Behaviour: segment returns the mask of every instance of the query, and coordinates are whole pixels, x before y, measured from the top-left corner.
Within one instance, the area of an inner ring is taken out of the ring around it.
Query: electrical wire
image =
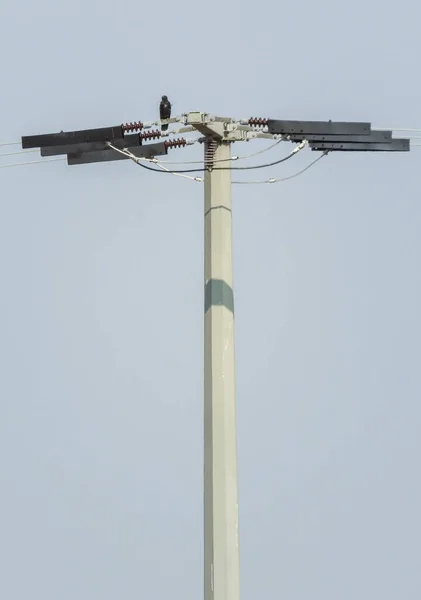
[[[120,149],[114,146],[109,142],[107,142],[107,144],[110,148],[119,153],[131,159],[136,163],[139,157],[136,156],[126,149]]]
[[[213,163],[217,163],[226,162],[249,159],[266,152],[277,146],[280,142],[285,141],[284,138],[280,138],[273,144],[257,152],[244,156],[237,156],[235,155],[229,158],[225,159],[218,159],[213,161]],[[203,160],[193,161],[159,161],[154,158],[150,159],[146,158],[142,158],[144,161],[158,164],[171,165],[182,165],[199,164],[203,164]]]
[[[160,163],[156,161],[157,166],[161,168],[164,171],[168,172],[173,175],[176,176],[182,177],[193,181],[200,182],[204,182],[204,179],[201,177],[195,177],[182,174],[174,173],[172,172]]]
[[[268,184],[275,183],[284,182],[297,177],[307,171],[325,156],[330,152],[326,151],[314,160],[304,168],[292,175],[286,177],[280,178],[271,178],[267,180],[255,181],[232,181],[232,184]],[[197,177],[191,177],[183,175],[187,178],[195,181],[202,182],[204,181],[203,178]],[[157,162],[157,166],[171,173],[171,171],[167,169],[161,164]],[[172,173],[173,175],[177,175],[177,173]],[[184,176],[180,175],[179,176]]]
[[[6,153],[0,154],[0,158],[3,157],[18,155],[22,154],[26,154],[36,152],[39,150],[37,149],[30,149],[28,150],[22,150],[22,151]]]
[[[112,149],[127,157],[138,165],[140,160],[152,160],[150,159],[146,159],[142,157],[138,157],[126,149],[121,150],[112,145],[109,141],[108,146]],[[161,164],[155,159],[152,161],[165,172],[178,176],[189,179],[194,181],[203,182],[203,178],[199,177],[193,177],[182,174],[176,173],[171,172],[171,171]],[[158,172],[160,172],[155,169],[150,169]],[[144,166],[143,164],[139,166]]]
[[[407,132],[416,132],[420,133],[421,131],[421,129],[413,128],[398,128],[394,127],[384,128],[373,127],[373,130],[382,131],[395,131],[402,132],[400,131]]]
[[[272,178],[268,180],[256,181],[233,181],[232,184],[263,184],[283,182],[297,177],[307,171],[325,156],[330,152],[326,151],[323,153],[304,168],[292,175],[282,178]],[[164,171],[177,176],[178,175],[185,178],[195,181],[200,182],[204,182],[203,178],[199,177],[193,177],[175,173],[166,168],[166,167],[157,161],[156,162],[157,166],[161,168]],[[128,151],[121,150],[116,148],[112,148],[130,158],[137,164],[139,164],[139,157],[137,157]],[[110,147],[112,147],[110,143]]]
[[[233,184],[269,184],[283,182],[297,177],[305,172],[317,163],[321,159],[329,153],[326,151],[310,163],[304,168],[292,175],[286,177],[280,178],[272,178],[267,180],[253,181],[232,181]]]
[[[242,167],[217,167],[213,169],[213,171],[226,170],[249,170],[261,168],[265,168],[279,164],[283,163],[291,158],[306,146],[306,142],[301,142],[290,154],[283,158],[273,162],[262,165],[257,165]],[[171,174],[194,173],[195,172],[205,172],[207,169],[204,167],[199,169],[187,169],[181,170],[161,171],[163,172],[167,172]],[[141,167],[148,170],[156,172],[161,172],[157,170],[144,164],[143,165],[141,160],[137,157],[135,157],[135,162]],[[127,152],[122,151],[116,148],[108,142],[108,145],[115,150],[120,152],[131,158]]]
[[[293,175],[283,178],[273,178],[268,180],[258,181],[233,181],[232,184],[265,184],[286,181],[294,178],[302,174],[315,164],[322,158],[328,154],[328,151],[324,151],[322,155],[318,157],[303,169]],[[121,150],[115,147],[110,143],[108,143],[109,147],[133,160],[135,163],[144,168],[158,172],[157,170],[142,164],[141,163],[139,158],[127,150]],[[160,163],[155,158],[155,164],[165,172],[174,175],[183,177],[198,182],[202,182],[205,180],[200,177],[193,177],[173,172]]]
[[[129,156],[128,154],[110,145],[116,151],[121,152],[133,160],[140,166],[145,169],[157,172],[167,172],[174,175],[181,175],[185,173],[200,172],[204,172],[206,168],[196,169],[191,169],[172,171],[164,167],[165,164],[202,164],[204,161],[180,162],[175,162],[165,161],[161,164],[155,159],[149,159],[142,157]],[[272,178],[267,180],[255,181],[232,181],[236,184],[257,184],[281,182],[291,179],[303,173],[326,154],[323,154],[305,168],[294,175],[282,179]],[[288,155],[280,160],[262,165],[243,167],[237,167],[215,168],[212,170],[247,170],[259,168],[266,168],[284,162],[290,158],[298,151],[298,146]],[[40,160],[9,164],[4,165],[0,165],[0,169],[33,164],[66,160],[67,157],[59,157],[55,158],[45,158]],[[248,159],[267,151],[279,144],[282,140],[282,137],[273,144],[255,153],[241,157],[233,157],[230,159],[222,159],[214,162],[224,162],[230,160],[239,160]],[[417,132],[421,133],[421,129],[413,128],[375,128],[381,131],[400,131]],[[10,153],[0,154],[0,158],[3,157],[24,154],[37,151],[37,149],[30,149]],[[21,144],[21,141],[7,142],[0,143],[0,147],[12,146]],[[140,163],[142,161],[151,162],[157,165],[161,171]],[[411,147],[421,147],[421,143],[411,143]],[[421,139],[421,136],[409,136],[410,139]],[[202,179],[193,177],[192,179],[198,181]]]
[[[291,158],[300,151],[308,144],[305,140],[299,144],[286,156],[279,160],[268,163],[261,165],[256,165],[241,167],[217,167],[213,169],[214,171],[225,170],[250,170],[263,168],[267,168],[285,162]]]
[[[19,163],[8,164],[4,165],[0,165],[0,169],[27,165],[34,164],[38,164],[48,162],[60,161],[67,160],[67,157],[60,157],[58,158],[44,159],[36,161],[32,161]]]
[[[257,168],[262,168],[265,166],[271,166],[274,164],[278,164],[285,161],[290,158],[305,146],[302,142],[301,144],[294,149],[288,156],[267,165],[246,167],[237,167],[217,168],[213,170],[243,170]],[[138,165],[145,169],[156,172],[161,172],[157,170],[142,163],[142,157],[137,157],[131,153],[126,149],[121,150],[112,145],[110,142],[107,142],[108,146],[114,150],[130,158]],[[196,172],[204,172],[208,169],[203,168],[197,169],[175,170],[166,170],[162,172],[173,174],[180,174]],[[154,158],[152,162],[157,163],[158,161]],[[150,158],[145,160],[151,162]]]

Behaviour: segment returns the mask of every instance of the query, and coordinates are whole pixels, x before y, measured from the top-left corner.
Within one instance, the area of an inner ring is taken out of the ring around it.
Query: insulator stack
[[[204,161],[204,165],[206,169],[211,168],[213,167],[215,152],[217,148],[218,142],[211,138],[208,138],[205,143]]]
[[[268,123],[269,119],[265,118],[250,118],[248,122],[250,126],[264,126],[268,125]]]
[[[122,124],[121,126],[123,133],[133,132],[138,131],[143,129],[143,123],[139,121],[140,122],[133,122]]]
[[[143,141],[156,139],[161,137],[161,135],[162,135],[160,130],[151,130],[153,131],[146,132],[146,131],[139,134],[139,138],[141,145]]]
[[[179,139],[168,140],[164,142],[166,149],[184,147],[187,143],[185,138],[177,138]]]

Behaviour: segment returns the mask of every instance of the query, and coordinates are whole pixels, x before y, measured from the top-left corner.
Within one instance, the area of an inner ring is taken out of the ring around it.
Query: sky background
[[[5,600],[197,600],[202,599],[203,203],[201,184],[170,176],[152,174],[126,162],[75,167],[57,163],[0,169],[0,597]],[[233,186],[233,213],[242,600],[419,600],[421,594],[420,371],[421,237],[420,175],[421,147],[406,155],[330,155],[298,179],[271,186]],[[104,126],[156,118],[161,94],[168,94],[175,114],[196,109],[229,116],[263,116],[287,119],[371,121],[376,127],[421,127],[419,70],[421,9],[418,2],[336,1],[174,3],[2,0],[0,7],[1,142],[19,140],[22,135]],[[251,173],[253,178],[291,175],[315,157],[308,149],[286,164]],[[201,147],[171,152],[171,160],[200,159]],[[292,148],[287,144],[255,160],[277,160]],[[262,147],[255,143],[235,146],[235,153],[244,155]],[[0,159],[2,165],[23,160],[17,156]]]

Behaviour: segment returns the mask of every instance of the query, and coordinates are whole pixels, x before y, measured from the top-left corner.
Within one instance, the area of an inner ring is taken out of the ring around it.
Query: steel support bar
[[[371,130],[371,125],[367,122],[355,122],[313,121],[291,121],[268,119],[268,132],[275,134],[300,134],[343,135],[341,134],[349,135],[353,134],[360,135],[368,135]]]
[[[40,152],[43,157],[68,154],[79,154],[87,152],[100,151],[110,149],[106,141],[101,141],[99,142],[95,142],[76,144],[70,144],[58,146],[49,146],[40,148]],[[127,147],[141,146],[141,142],[139,134],[127,134],[123,139],[116,139],[112,142],[114,146],[120,149]]]
[[[234,321],[232,253],[231,170],[216,170],[205,172],[205,307],[204,330],[204,600],[239,600],[240,591],[239,572],[238,503],[235,388]],[[210,155],[216,161],[224,160],[227,165],[230,157],[230,145],[226,142],[216,141],[208,139],[205,143],[205,160],[208,165]]]
[[[68,144],[76,144],[96,142],[109,141],[117,139],[123,139],[124,135],[121,124],[113,127],[74,131],[68,132],[62,132],[51,134],[47,134],[31,136],[22,136],[22,148],[26,149],[51,146],[60,146]]]
[[[309,142],[318,142],[322,143],[327,142],[331,142],[337,144],[344,142],[347,143],[361,143],[365,144],[378,143],[392,143],[392,131],[372,131],[367,135],[335,135],[329,134],[325,135],[317,134],[292,134],[288,136],[289,141],[296,142],[300,142],[305,139]]]
[[[333,151],[360,152],[405,152],[410,150],[409,139],[400,139],[396,138],[386,143],[354,143],[336,142],[338,143],[330,142],[309,142],[309,146],[311,150],[320,151],[328,150],[329,152]]]
[[[128,160],[128,157],[112,149],[109,148],[105,150],[94,151],[78,154],[68,154],[68,165],[93,164],[93,163],[114,161],[123,160]],[[165,142],[158,142],[128,148],[129,152],[140,158],[151,158],[158,156],[166,155],[168,151]]]

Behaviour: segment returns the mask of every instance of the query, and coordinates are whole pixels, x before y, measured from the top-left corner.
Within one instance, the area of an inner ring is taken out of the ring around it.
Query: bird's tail
[[[168,124],[162,124],[161,127],[161,131],[165,131],[168,130]]]

